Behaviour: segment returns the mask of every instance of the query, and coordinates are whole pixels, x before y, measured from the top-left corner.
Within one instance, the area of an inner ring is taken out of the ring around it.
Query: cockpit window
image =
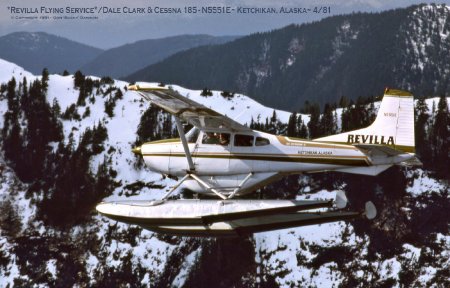
[[[260,137],[256,137],[255,144],[255,146],[262,146],[269,145],[270,143],[270,141],[266,138]]]
[[[209,144],[226,146],[229,145],[230,139],[230,134],[228,133],[219,133],[209,132],[205,132],[203,135],[202,143],[205,144]]]
[[[248,147],[253,146],[253,139],[254,137],[250,135],[242,135],[236,134],[234,138],[234,146]]]
[[[190,143],[196,143],[197,140],[199,135],[200,130],[198,128],[194,127],[186,133],[186,138],[189,144]]]

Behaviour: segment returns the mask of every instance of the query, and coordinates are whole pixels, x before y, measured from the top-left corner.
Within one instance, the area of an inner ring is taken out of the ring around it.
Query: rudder
[[[365,144],[384,145],[408,153],[415,153],[414,118],[414,102],[413,95],[406,91],[391,89],[386,89],[375,121],[369,126],[365,128],[330,136],[314,139],[314,141],[329,142],[347,144]]]

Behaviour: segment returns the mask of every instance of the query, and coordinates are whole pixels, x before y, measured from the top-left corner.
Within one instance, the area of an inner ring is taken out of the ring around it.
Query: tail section
[[[415,153],[414,118],[414,104],[413,95],[408,92],[399,90],[387,89],[386,90],[380,106],[376,119],[369,127],[361,129],[330,136],[314,139],[314,141],[329,142],[348,144],[383,145],[407,153]]]

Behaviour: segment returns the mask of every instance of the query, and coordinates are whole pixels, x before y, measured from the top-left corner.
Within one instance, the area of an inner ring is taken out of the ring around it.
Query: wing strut
[[[252,172],[250,172],[241,182],[228,197],[228,199],[230,199],[234,197],[234,196],[241,188],[254,173]]]
[[[188,163],[189,167],[189,171],[191,172],[195,171],[195,168],[191,155],[188,145],[183,128],[180,119],[176,116],[175,115],[176,124],[181,140],[186,156]]]
[[[205,188],[210,190],[218,196],[224,200],[225,200],[228,198],[214,188],[209,185],[204,181],[198,177],[198,176],[194,174],[190,174],[190,176],[194,179],[200,184],[204,186]]]

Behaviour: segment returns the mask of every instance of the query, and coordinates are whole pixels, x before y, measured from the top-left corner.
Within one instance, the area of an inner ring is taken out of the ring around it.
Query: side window
[[[260,137],[256,137],[255,145],[258,146],[262,146],[269,145],[270,143],[270,141],[266,138]]]
[[[242,135],[236,134],[234,138],[234,146],[241,146],[248,147],[253,146],[253,139],[254,137],[250,135]]]
[[[202,143],[205,144],[209,144],[226,146],[229,145],[230,139],[230,134],[226,133],[219,133],[209,132],[205,132],[203,135]]]

